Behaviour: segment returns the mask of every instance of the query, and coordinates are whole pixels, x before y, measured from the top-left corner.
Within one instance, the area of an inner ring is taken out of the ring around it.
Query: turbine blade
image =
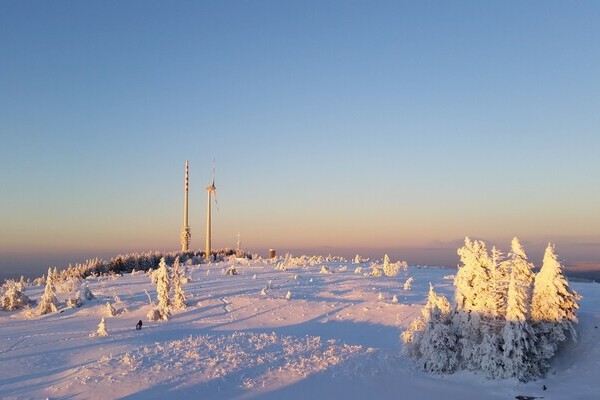
[[[217,193],[216,188],[213,192],[214,193],[214,197],[215,205],[218,213],[219,211],[220,213],[217,199]]]

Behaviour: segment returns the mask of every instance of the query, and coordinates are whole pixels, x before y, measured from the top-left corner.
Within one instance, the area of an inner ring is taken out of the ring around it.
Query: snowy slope
[[[323,399],[327,398],[378,399],[399,397],[414,399],[511,399],[518,395],[542,396],[546,399],[596,399],[600,394],[600,350],[597,345],[600,333],[600,285],[595,283],[572,283],[571,287],[582,294],[578,342],[568,344],[554,361],[552,372],[547,378],[524,384],[514,381],[492,381],[474,373],[462,372],[448,376],[428,375],[416,369],[410,361],[400,356],[399,335],[419,312],[426,299],[429,282],[434,284],[437,292],[452,298],[451,269],[410,267],[393,278],[367,276],[368,264],[362,264],[363,273],[355,273],[356,264],[345,262],[314,263],[305,257],[300,264],[283,270],[274,269],[277,264],[267,260],[238,260],[190,267],[191,282],[184,286],[188,299],[188,309],[174,312],[168,322],[149,322],[145,316],[151,307],[146,291],[156,303],[156,288],[145,273],[139,272],[118,277],[87,278],[88,284],[97,298],[76,309],[65,308],[66,293],[58,293],[63,312],[28,318],[27,310],[0,313],[0,399],[117,399],[168,399],[193,398],[216,399]],[[102,316],[106,319],[107,337],[92,337]],[[44,287],[28,287],[25,294],[38,301]],[[108,299],[120,314],[110,318],[104,308]],[[411,275],[414,279],[411,291],[403,291],[403,283]],[[223,273],[231,265],[235,265],[240,275],[229,276]],[[144,320],[143,330],[135,331],[135,323]],[[333,273],[321,273],[325,264]],[[391,302],[395,294],[399,303]]]

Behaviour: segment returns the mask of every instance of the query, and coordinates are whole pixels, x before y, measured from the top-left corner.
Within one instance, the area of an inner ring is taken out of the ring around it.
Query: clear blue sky
[[[207,183],[211,180],[211,159],[216,158],[219,211],[214,214],[214,246],[234,247],[238,230],[246,248],[265,253],[268,248],[329,252],[387,252],[414,263],[456,263],[455,249],[465,235],[487,240],[506,250],[515,234],[534,252],[551,240],[566,261],[600,260],[600,3],[595,1],[409,1],[160,1],[6,1],[0,2],[0,186],[0,268],[48,264],[150,249],[177,250],[182,221],[184,162],[190,160],[192,249],[203,249]]]

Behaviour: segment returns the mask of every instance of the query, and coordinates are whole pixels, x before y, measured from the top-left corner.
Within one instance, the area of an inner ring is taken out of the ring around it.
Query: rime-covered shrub
[[[326,266],[322,266],[320,270],[320,273],[323,274],[330,274],[334,272],[330,269],[330,268]]]
[[[83,301],[88,301],[94,299],[95,297],[91,291],[87,283],[87,282],[84,281],[81,285],[80,289],[81,293],[81,297]]]
[[[117,311],[112,304],[108,301],[106,302],[105,309],[106,315],[112,317],[117,315]]]
[[[105,319],[103,318],[102,318],[98,326],[98,327],[97,331],[91,336],[108,336],[108,332],[107,334]]]
[[[6,289],[0,301],[0,305],[3,310],[7,311],[11,311],[26,308],[33,304],[33,301],[27,296],[23,293],[24,289],[24,285],[20,282],[16,282],[13,280],[8,280],[5,284]]]
[[[382,268],[376,263],[372,263],[371,266],[371,271],[370,275],[376,277],[381,277],[383,274]]]
[[[225,270],[224,274],[229,276],[238,275],[239,273],[236,267],[234,266],[230,266]]]

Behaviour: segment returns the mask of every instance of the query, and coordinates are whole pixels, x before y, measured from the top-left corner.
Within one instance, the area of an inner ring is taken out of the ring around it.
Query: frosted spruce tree
[[[95,298],[94,294],[91,291],[87,283],[87,282],[84,281],[81,285],[80,289],[81,293],[81,298],[83,302],[91,300]]]
[[[45,314],[58,311],[56,305],[57,301],[55,288],[55,284],[54,280],[55,276],[50,267],[47,275],[45,290],[43,295],[38,306],[38,310],[40,315],[44,315]]]
[[[107,301],[105,307],[105,311],[107,316],[111,316],[112,317],[117,315],[117,311],[114,307],[110,302],[111,301]]]
[[[494,288],[492,281],[493,272],[492,267],[493,263],[488,253],[485,242],[470,239],[466,237],[464,246],[457,250],[461,263],[454,279],[456,308],[456,312],[452,317],[455,330],[460,333],[459,341],[460,357],[463,363],[462,367],[475,370],[480,368],[479,359],[477,355],[478,348],[483,341],[486,325],[482,325],[482,321],[491,318],[495,311]]]
[[[549,360],[555,353],[559,345],[566,340],[569,334],[574,341],[576,337],[574,326],[577,322],[576,312],[578,307],[577,301],[581,298],[577,293],[571,290],[562,272],[562,267],[554,250],[554,246],[549,244],[545,251],[542,267],[535,278],[531,309],[531,319],[540,339],[539,348],[544,360]]]
[[[168,320],[171,315],[171,304],[170,297],[171,283],[169,271],[164,257],[162,257],[159,263],[159,268],[155,271],[154,276],[156,279],[158,305],[149,311],[147,315],[148,318],[153,321],[162,320]]]
[[[490,312],[490,316],[494,318],[504,319],[506,313],[506,309],[508,293],[508,287],[510,275],[510,265],[504,261],[502,252],[494,246],[491,252],[491,262],[490,266],[491,274],[491,284],[490,282],[492,300],[490,304],[491,308]]]
[[[98,326],[98,328],[95,334],[95,336],[108,336],[108,334],[106,330],[106,325],[105,320],[106,319],[102,318]]]
[[[402,333],[401,337],[404,344],[403,353],[415,360],[422,369],[429,372],[444,373],[449,373],[454,371],[458,365],[457,337],[451,324],[451,317],[452,308],[447,299],[436,294],[432,285],[430,284],[427,303],[422,310],[422,315],[411,323],[408,329]]]
[[[185,309],[187,299],[182,287],[185,278],[185,274],[180,265],[179,258],[178,256],[173,263],[172,272],[172,285],[174,294],[173,295],[173,307],[180,309]]]
[[[513,377],[525,382],[541,376],[540,359],[536,349],[537,338],[533,329],[528,321],[534,275],[523,249],[518,240],[513,238],[510,268],[511,266],[506,312],[506,322],[502,330],[504,360],[503,365],[505,377]]]
[[[399,266],[397,263],[391,263],[389,257],[386,253],[384,256],[382,269],[384,274],[389,277],[393,277],[397,275],[398,274]]]
[[[454,283],[455,289],[455,299],[458,310],[463,310],[467,312],[473,311],[490,315],[494,309],[491,282],[492,275],[491,268],[492,262],[487,251],[485,242],[476,240],[472,242],[467,236],[465,239],[465,245],[457,250],[461,263],[455,277]]]

